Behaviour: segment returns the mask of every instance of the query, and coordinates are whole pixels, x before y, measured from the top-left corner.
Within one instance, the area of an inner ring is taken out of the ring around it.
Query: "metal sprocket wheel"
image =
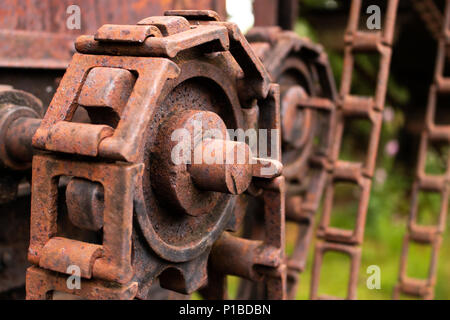
[[[283,31],[277,27],[256,27],[248,32],[247,37],[275,81],[281,85],[281,107],[283,171],[287,183],[286,204],[286,219],[289,232],[296,233],[296,238],[292,246],[292,251],[287,258],[288,272],[288,298],[295,299],[299,273],[304,270],[308,250],[314,227],[314,213],[318,208],[325,181],[325,164],[316,160],[327,156],[330,145],[330,136],[333,124],[334,104],[337,94],[328,59],[321,46],[312,43],[309,39],[301,38],[289,31]],[[253,239],[260,239],[264,237],[261,231],[265,221],[260,214],[261,205],[254,201],[247,208],[248,214],[244,229],[244,236]],[[243,281],[240,286],[238,296],[243,299],[265,299],[266,289],[261,285]],[[321,107],[328,99],[329,110]]]

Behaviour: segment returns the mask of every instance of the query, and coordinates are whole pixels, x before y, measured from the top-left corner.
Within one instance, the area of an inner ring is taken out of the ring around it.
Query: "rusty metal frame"
[[[42,264],[42,255],[47,245],[56,235],[58,184],[58,177],[65,176],[74,176],[101,183],[105,191],[105,202],[102,252],[101,258],[91,260],[90,273],[97,278],[126,284],[132,278],[131,259],[131,242],[133,207],[133,193],[138,175],[142,174],[143,164],[107,164],[71,161],[40,155],[33,158],[33,179],[31,219],[31,235],[28,259],[37,266]],[[71,253],[60,252],[61,257],[54,257],[54,271],[59,271],[61,263],[59,259],[68,263],[66,259],[71,257]],[[74,250],[82,250],[90,245],[81,243],[74,246]],[[69,261],[73,264],[84,265],[83,261]]]
[[[73,60],[64,77],[50,105],[41,125],[32,141],[36,148],[45,149],[50,133],[50,127],[61,121],[71,121],[73,115],[77,106],[78,97],[81,91],[88,73],[92,69],[96,67],[105,67],[125,69],[137,73],[138,78],[134,86],[133,91],[123,112],[123,118],[132,119],[126,123],[120,123],[112,136],[101,141],[98,147],[98,154],[103,157],[118,160],[124,160],[132,162],[136,159],[137,147],[142,144],[142,136],[137,134],[142,131],[150,120],[157,103],[157,97],[149,93],[161,90],[168,78],[174,78],[179,72],[178,67],[169,60],[161,58],[106,57],[101,55],[87,55],[75,54]],[[153,88],[147,88],[152,83]],[[71,86],[75,83],[75,87]]]
[[[32,300],[46,300],[52,297],[52,293],[55,291],[63,292],[81,297],[83,298],[95,300],[131,300],[135,298],[138,288],[137,282],[133,282],[123,285],[108,282],[100,280],[90,280],[82,279],[80,289],[68,289],[67,282],[67,275],[61,274],[32,266],[27,271],[26,279],[27,289],[27,299]]]
[[[330,166],[325,195],[324,211],[316,237],[324,239],[328,250],[347,251],[359,250],[358,246],[362,244],[371,186],[371,182],[374,172],[382,123],[382,113],[384,106],[387,89],[397,8],[398,8],[399,0],[388,0],[384,30],[376,32],[365,32],[358,30],[358,26],[361,14],[362,0],[352,0],[347,29],[345,36],[344,67],[342,78],[340,96],[336,118],[336,128],[333,134],[334,138],[334,145],[329,157]],[[359,200],[359,208],[357,213],[355,230],[348,230],[329,227],[336,179],[342,181],[346,181],[357,185],[362,189]],[[356,117],[366,119],[372,122],[372,128],[366,155],[366,159],[364,163],[346,161],[340,161],[339,159],[346,118]],[[351,90],[354,60],[354,54],[359,52],[378,52],[381,56],[377,83],[374,97],[361,97],[352,95]],[[311,299],[317,299],[323,298],[317,294],[320,270],[322,265],[321,253],[316,253],[313,268],[314,277],[312,283]],[[356,294],[358,270],[350,272],[348,299],[356,299]],[[350,255],[352,266],[360,264],[361,254]],[[322,253],[324,245],[319,242],[315,249]]]
[[[286,213],[287,222],[294,222],[299,228],[293,252],[287,259],[287,297],[292,300],[295,296],[299,280],[299,274],[305,270],[309,246],[314,233],[314,216],[320,205],[320,201],[325,187],[327,176],[327,171],[330,167],[328,156],[332,147],[333,137],[333,131],[337,93],[327,54],[320,45],[315,44],[309,40],[298,37],[295,33],[288,31],[283,31],[278,27],[254,27],[246,36],[272,76],[277,77],[284,60],[295,54],[301,60],[306,62],[311,69],[305,71],[311,74],[312,82],[318,85],[312,85],[316,95],[309,97],[302,97],[295,98],[299,108],[315,111],[319,114],[323,123],[317,135],[321,141],[320,145],[314,147],[306,162],[308,169],[308,177],[300,177],[308,182],[299,194],[292,195],[288,192],[286,200],[290,209]],[[241,287],[242,293],[247,294],[249,288]],[[297,168],[290,168],[293,175]]]
[[[262,182],[256,184],[263,190],[262,195],[264,202],[264,214],[266,222],[264,227],[265,241],[241,239],[226,233],[217,241],[213,247],[210,259],[209,282],[207,288],[203,291],[209,299],[224,299],[228,298],[226,276],[235,275],[256,282],[260,282],[264,280],[267,291],[266,299],[273,300],[283,300],[287,298],[287,271],[284,252],[285,244],[285,214],[284,210],[285,192],[285,177],[278,177],[274,181]]]
[[[317,237],[329,241],[334,241],[342,243],[354,244],[361,243],[363,239],[367,211],[369,202],[371,187],[371,180],[361,176],[354,180],[343,179],[338,174],[334,173],[329,179],[325,192],[323,206],[322,217],[317,232]],[[337,183],[344,182],[349,182],[356,183],[361,192],[356,216],[355,226],[353,230],[349,230],[337,228],[330,226],[331,217],[333,213],[334,192]]]
[[[361,248],[357,247],[344,245],[337,243],[319,241],[316,245],[314,257],[314,265],[322,265],[324,255],[328,252],[339,252],[348,255],[350,259],[350,273],[348,286],[347,299],[352,300],[356,299],[357,293],[357,284],[361,258]],[[311,299],[327,300],[331,299],[332,300],[339,299],[335,297],[319,295],[320,274],[321,270],[315,267],[312,272],[311,287]]]

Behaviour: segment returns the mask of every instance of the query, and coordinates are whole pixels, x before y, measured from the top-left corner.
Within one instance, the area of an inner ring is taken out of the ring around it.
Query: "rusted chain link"
[[[424,129],[421,134],[421,139],[417,165],[416,178],[413,187],[408,229],[404,239],[401,257],[398,283],[394,290],[394,299],[399,299],[401,294],[418,297],[424,299],[433,299],[437,268],[438,255],[446,225],[446,217],[448,209],[449,183],[450,179],[450,156],[446,156],[446,173],[439,175],[431,175],[426,171],[427,156],[432,142],[450,142],[450,126],[436,124],[436,113],[438,105],[438,96],[450,93],[450,79],[444,76],[446,58],[450,52],[449,48],[450,38],[450,0],[446,0],[445,21],[439,39],[434,81],[430,88]],[[408,277],[408,256],[410,243],[414,243],[431,246],[431,257],[427,279],[422,279]],[[438,216],[437,225],[431,226],[422,225],[419,221],[420,216],[419,207],[419,198],[420,192],[426,192],[438,194],[441,198],[440,211]]]
[[[338,252],[348,255],[351,261],[351,267],[347,295],[347,299],[356,299],[358,274],[361,258],[361,246],[363,239],[372,181],[375,167],[382,122],[382,112],[384,108],[391,59],[393,38],[398,5],[398,0],[388,0],[386,9],[384,31],[370,32],[364,32],[357,29],[360,20],[362,0],[352,0],[351,10],[345,37],[344,63],[340,95],[335,121],[332,148],[329,158],[329,168],[324,198],[323,211],[317,234],[318,240],[316,244],[313,266],[310,299],[326,299],[335,297],[319,295],[320,276],[324,254],[328,252]],[[336,183],[346,182],[358,186],[360,190],[358,210],[354,230],[337,228],[330,226]],[[364,162],[353,162],[340,160],[341,147],[343,134],[348,120],[353,118],[363,119],[370,121],[372,128]],[[378,52],[380,56],[378,79],[374,97],[368,97],[356,96],[351,93],[355,53],[369,53]]]

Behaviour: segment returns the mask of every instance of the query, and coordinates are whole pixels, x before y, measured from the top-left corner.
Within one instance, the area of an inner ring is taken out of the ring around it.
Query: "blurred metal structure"
[[[328,174],[325,191],[322,216],[317,231],[317,236],[320,240],[316,242],[310,295],[312,299],[326,299],[335,297],[324,296],[319,294],[320,275],[324,256],[327,252],[338,252],[348,255],[350,259],[350,271],[347,299],[356,299],[358,275],[361,258],[361,245],[363,241],[366,219],[371,189],[371,184],[375,169],[379,141],[383,118],[382,113],[384,107],[389,75],[393,39],[398,5],[398,0],[389,0],[385,15],[384,31],[369,32],[359,30],[362,0],[353,0],[345,38],[345,44],[344,63],[339,101],[337,107],[333,137],[332,148],[327,160]],[[355,96],[351,91],[355,54],[373,52],[380,54],[379,70],[374,97]],[[342,140],[345,128],[349,121],[356,118],[369,121],[372,127],[364,162],[340,161]],[[358,207],[354,229],[350,230],[333,227],[331,223],[335,198],[335,188],[338,183],[349,183],[358,187],[360,191]]]
[[[291,31],[284,31],[277,27],[255,27],[247,33],[247,38],[274,79],[281,86],[281,103],[283,171],[287,183],[286,198],[286,222],[294,224],[297,232],[292,255],[287,257],[288,277],[288,299],[295,299],[300,273],[305,270],[307,257],[315,227],[314,216],[319,207],[327,175],[325,157],[330,153],[335,112],[335,104],[337,100],[337,92],[327,55],[321,46],[313,43],[309,39],[301,38]],[[265,220],[253,210],[253,220],[247,220],[246,229],[251,238],[261,238]],[[266,297],[264,289],[244,283],[240,289],[239,298],[262,299]]]
[[[0,86],[0,227],[0,293],[8,292],[24,285],[24,272],[27,266],[26,253],[29,242],[29,203],[18,200],[26,187],[26,181],[29,181],[29,171],[33,154],[31,139],[39,125],[44,113],[44,108],[42,102],[31,94],[15,89],[10,86]]]
[[[443,16],[433,0],[413,0],[412,4],[414,8],[419,14],[421,18],[424,22],[426,27],[434,38],[438,40],[440,37],[443,21]]]
[[[222,18],[226,18],[226,8],[224,0],[171,0],[167,1],[155,0],[99,0],[95,1],[85,0],[48,0],[34,5],[22,0],[4,0],[0,5],[0,42],[4,44],[0,48],[0,67],[14,67],[52,69],[65,69],[75,51],[73,44],[76,37],[83,34],[92,34],[102,25],[107,23],[114,24],[123,24],[134,23],[146,17],[160,14],[166,10],[187,9],[211,9],[217,11]],[[78,6],[80,10],[81,25],[79,30],[71,30],[67,28],[67,21],[72,11],[66,10],[72,6]]]
[[[290,30],[294,29],[297,20],[299,7],[299,0],[254,0],[253,4],[255,19],[255,27],[266,26],[279,26],[285,30]]]
[[[442,142],[447,145],[450,141],[450,130],[448,125],[441,125],[436,117],[436,113],[439,106],[439,96],[450,93],[450,79],[445,74],[445,65],[448,60],[450,35],[450,1],[446,0],[445,18],[438,44],[434,82],[430,87],[428,103],[424,129],[421,136],[416,175],[411,202],[411,209],[408,224],[408,230],[404,238],[400,267],[398,283],[394,291],[394,299],[399,299],[401,294],[412,296],[424,299],[433,299],[439,251],[446,226],[446,217],[448,212],[450,168],[450,157],[446,155],[446,172],[441,175],[434,175],[427,172],[427,155],[433,143]],[[431,247],[431,253],[427,279],[416,279],[408,276],[408,259],[409,247],[411,243],[421,244]],[[420,223],[419,198],[421,192],[439,194],[441,202],[441,207],[437,217],[437,225],[425,226]]]

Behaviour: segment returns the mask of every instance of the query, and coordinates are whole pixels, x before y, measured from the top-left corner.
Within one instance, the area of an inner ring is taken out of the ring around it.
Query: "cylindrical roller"
[[[217,272],[221,272],[225,274],[233,275],[245,278],[251,280],[261,279],[261,275],[257,273],[254,267],[258,260],[256,252],[258,251],[258,247],[261,245],[261,241],[248,240],[232,236],[226,233],[225,232],[215,244],[212,251],[210,261],[211,267]]]
[[[7,153],[13,158],[19,162],[27,163],[31,163],[33,155],[32,139],[37,130],[41,124],[41,120],[34,118],[23,117],[14,121],[9,127],[6,134],[6,140],[5,138]]]
[[[195,163],[189,166],[189,171],[197,187],[205,190],[222,192],[236,195],[241,194],[249,187],[252,178],[251,151],[249,147],[246,143],[227,140],[215,139],[206,139],[198,144],[194,150],[194,154],[201,152],[203,159],[200,164]]]
[[[99,231],[103,226],[104,196],[103,186],[101,184],[73,177],[67,186],[66,193],[66,202],[68,210],[68,214],[71,221],[74,225],[80,228],[93,231]]]

